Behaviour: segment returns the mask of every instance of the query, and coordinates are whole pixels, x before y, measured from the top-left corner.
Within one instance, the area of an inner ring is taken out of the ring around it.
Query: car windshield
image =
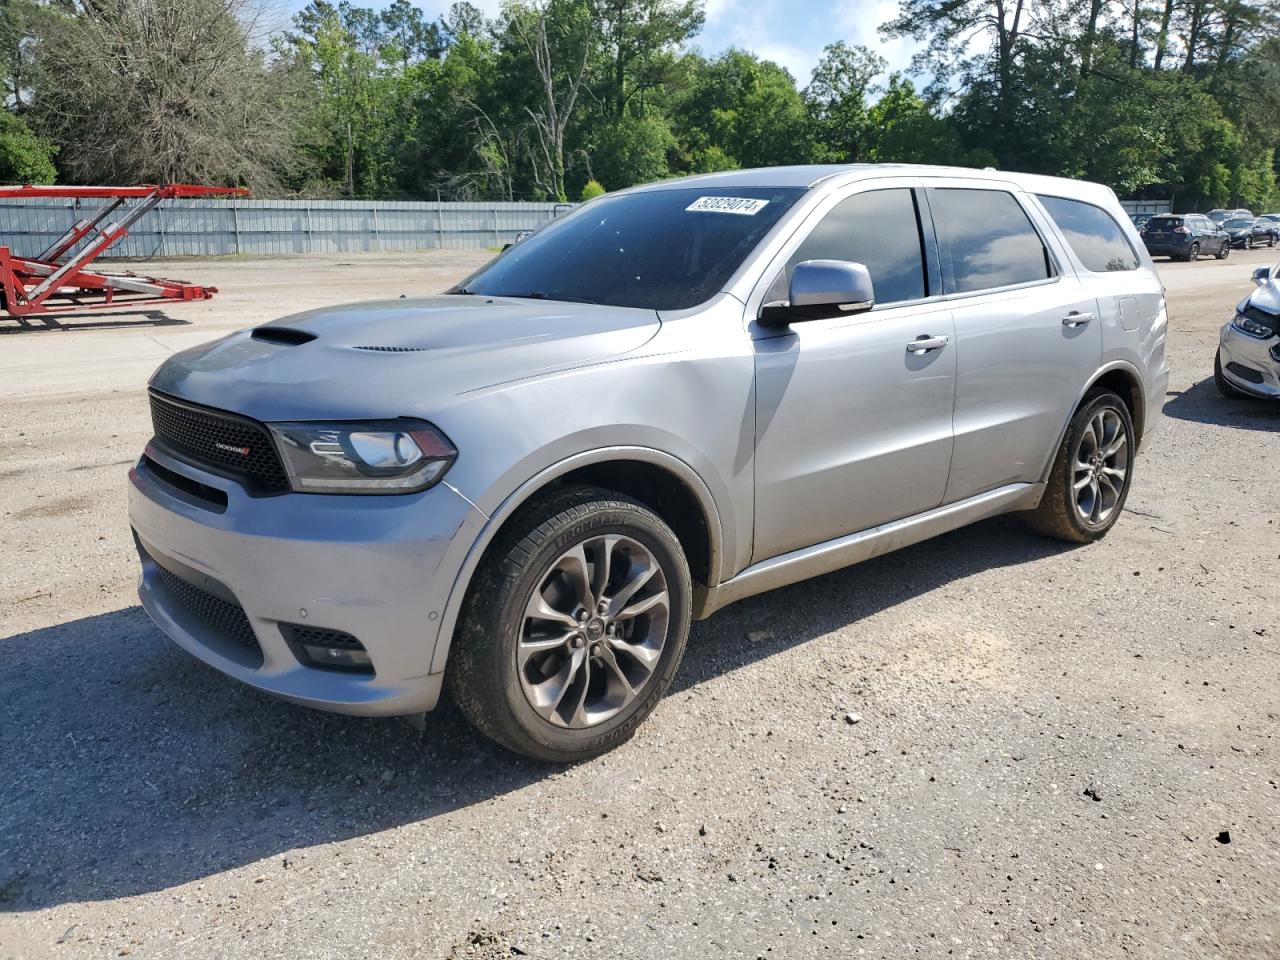
[[[1252,226],[1253,222],[1252,220],[1240,219],[1234,219],[1227,222],[1225,226],[1232,228],[1243,228]]]
[[[552,224],[509,249],[454,288],[451,293],[535,298],[665,310],[683,309],[703,303],[719,290],[780,217],[805,191],[801,188],[747,188],[681,187],[601,197],[565,219]]]

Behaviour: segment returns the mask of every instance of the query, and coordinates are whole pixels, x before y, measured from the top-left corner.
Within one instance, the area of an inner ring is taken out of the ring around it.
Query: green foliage
[[[52,159],[56,149],[51,143],[35,135],[21,118],[4,109],[0,114],[0,182],[9,183],[50,184],[55,181],[57,172]]]
[[[826,46],[805,94],[814,146],[813,159],[819,162],[854,162],[867,160],[869,156],[869,119],[866,100],[874,80],[886,67],[886,61],[866,48],[839,42]]]
[[[582,190],[580,198],[583,202],[593,199],[607,192],[601,183],[594,179],[587,181]]]
[[[557,199],[684,174],[793,163],[902,162],[998,167],[1097,180],[1126,195],[1172,196],[1182,210],[1221,205],[1279,208],[1280,36],[1275,0],[1159,0],[1133,5],[1045,0],[900,0],[899,13],[881,32],[919,43],[914,69],[934,79],[922,90],[900,73],[881,81],[886,61],[865,47],[833,41],[802,86],[780,65],[741,49],[706,57],[691,43],[704,23],[703,0],[506,0],[494,19],[464,0],[431,21],[414,0],[379,0],[383,8],[357,6],[355,0],[313,0],[268,44],[251,32],[248,0],[0,0],[0,45],[10,118],[0,130],[5,162],[37,179],[52,177],[55,152],[62,177],[97,182],[181,178],[252,184],[259,191],[326,196]]]
[[[591,150],[592,170],[604,183],[620,183],[628,185],[662,179],[670,175],[667,156],[676,147],[676,141],[666,121],[655,113],[640,117],[625,115],[619,120],[604,127]]]

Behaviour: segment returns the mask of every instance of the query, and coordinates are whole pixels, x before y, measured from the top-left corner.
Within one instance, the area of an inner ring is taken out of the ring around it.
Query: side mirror
[[[1266,266],[1260,266],[1255,269],[1252,275],[1253,282],[1260,286],[1265,285],[1271,280],[1271,268]]]
[[[867,268],[861,263],[837,260],[810,260],[799,263],[794,267],[790,281],[788,302],[764,304],[759,317],[764,324],[781,326],[794,322],[852,314],[870,310],[874,305],[874,287]]]

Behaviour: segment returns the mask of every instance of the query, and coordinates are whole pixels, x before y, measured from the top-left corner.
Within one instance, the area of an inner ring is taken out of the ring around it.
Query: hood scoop
[[[298,345],[318,339],[316,334],[294,327],[276,326],[269,325],[256,328],[250,334],[251,339],[259,341],[284,345]]]

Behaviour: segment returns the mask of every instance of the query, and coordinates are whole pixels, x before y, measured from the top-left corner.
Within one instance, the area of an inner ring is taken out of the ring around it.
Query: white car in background
[[[1214,375],[1217,388],[1225,397],[1238,398],[1243,396],[1280,399],[1280,262],[1271,267],[1262,266],[1256,269],[1252,277],[1258,288],[1237,306],[1233,319],[1222,328],[1219,348],[1215,358]]]

